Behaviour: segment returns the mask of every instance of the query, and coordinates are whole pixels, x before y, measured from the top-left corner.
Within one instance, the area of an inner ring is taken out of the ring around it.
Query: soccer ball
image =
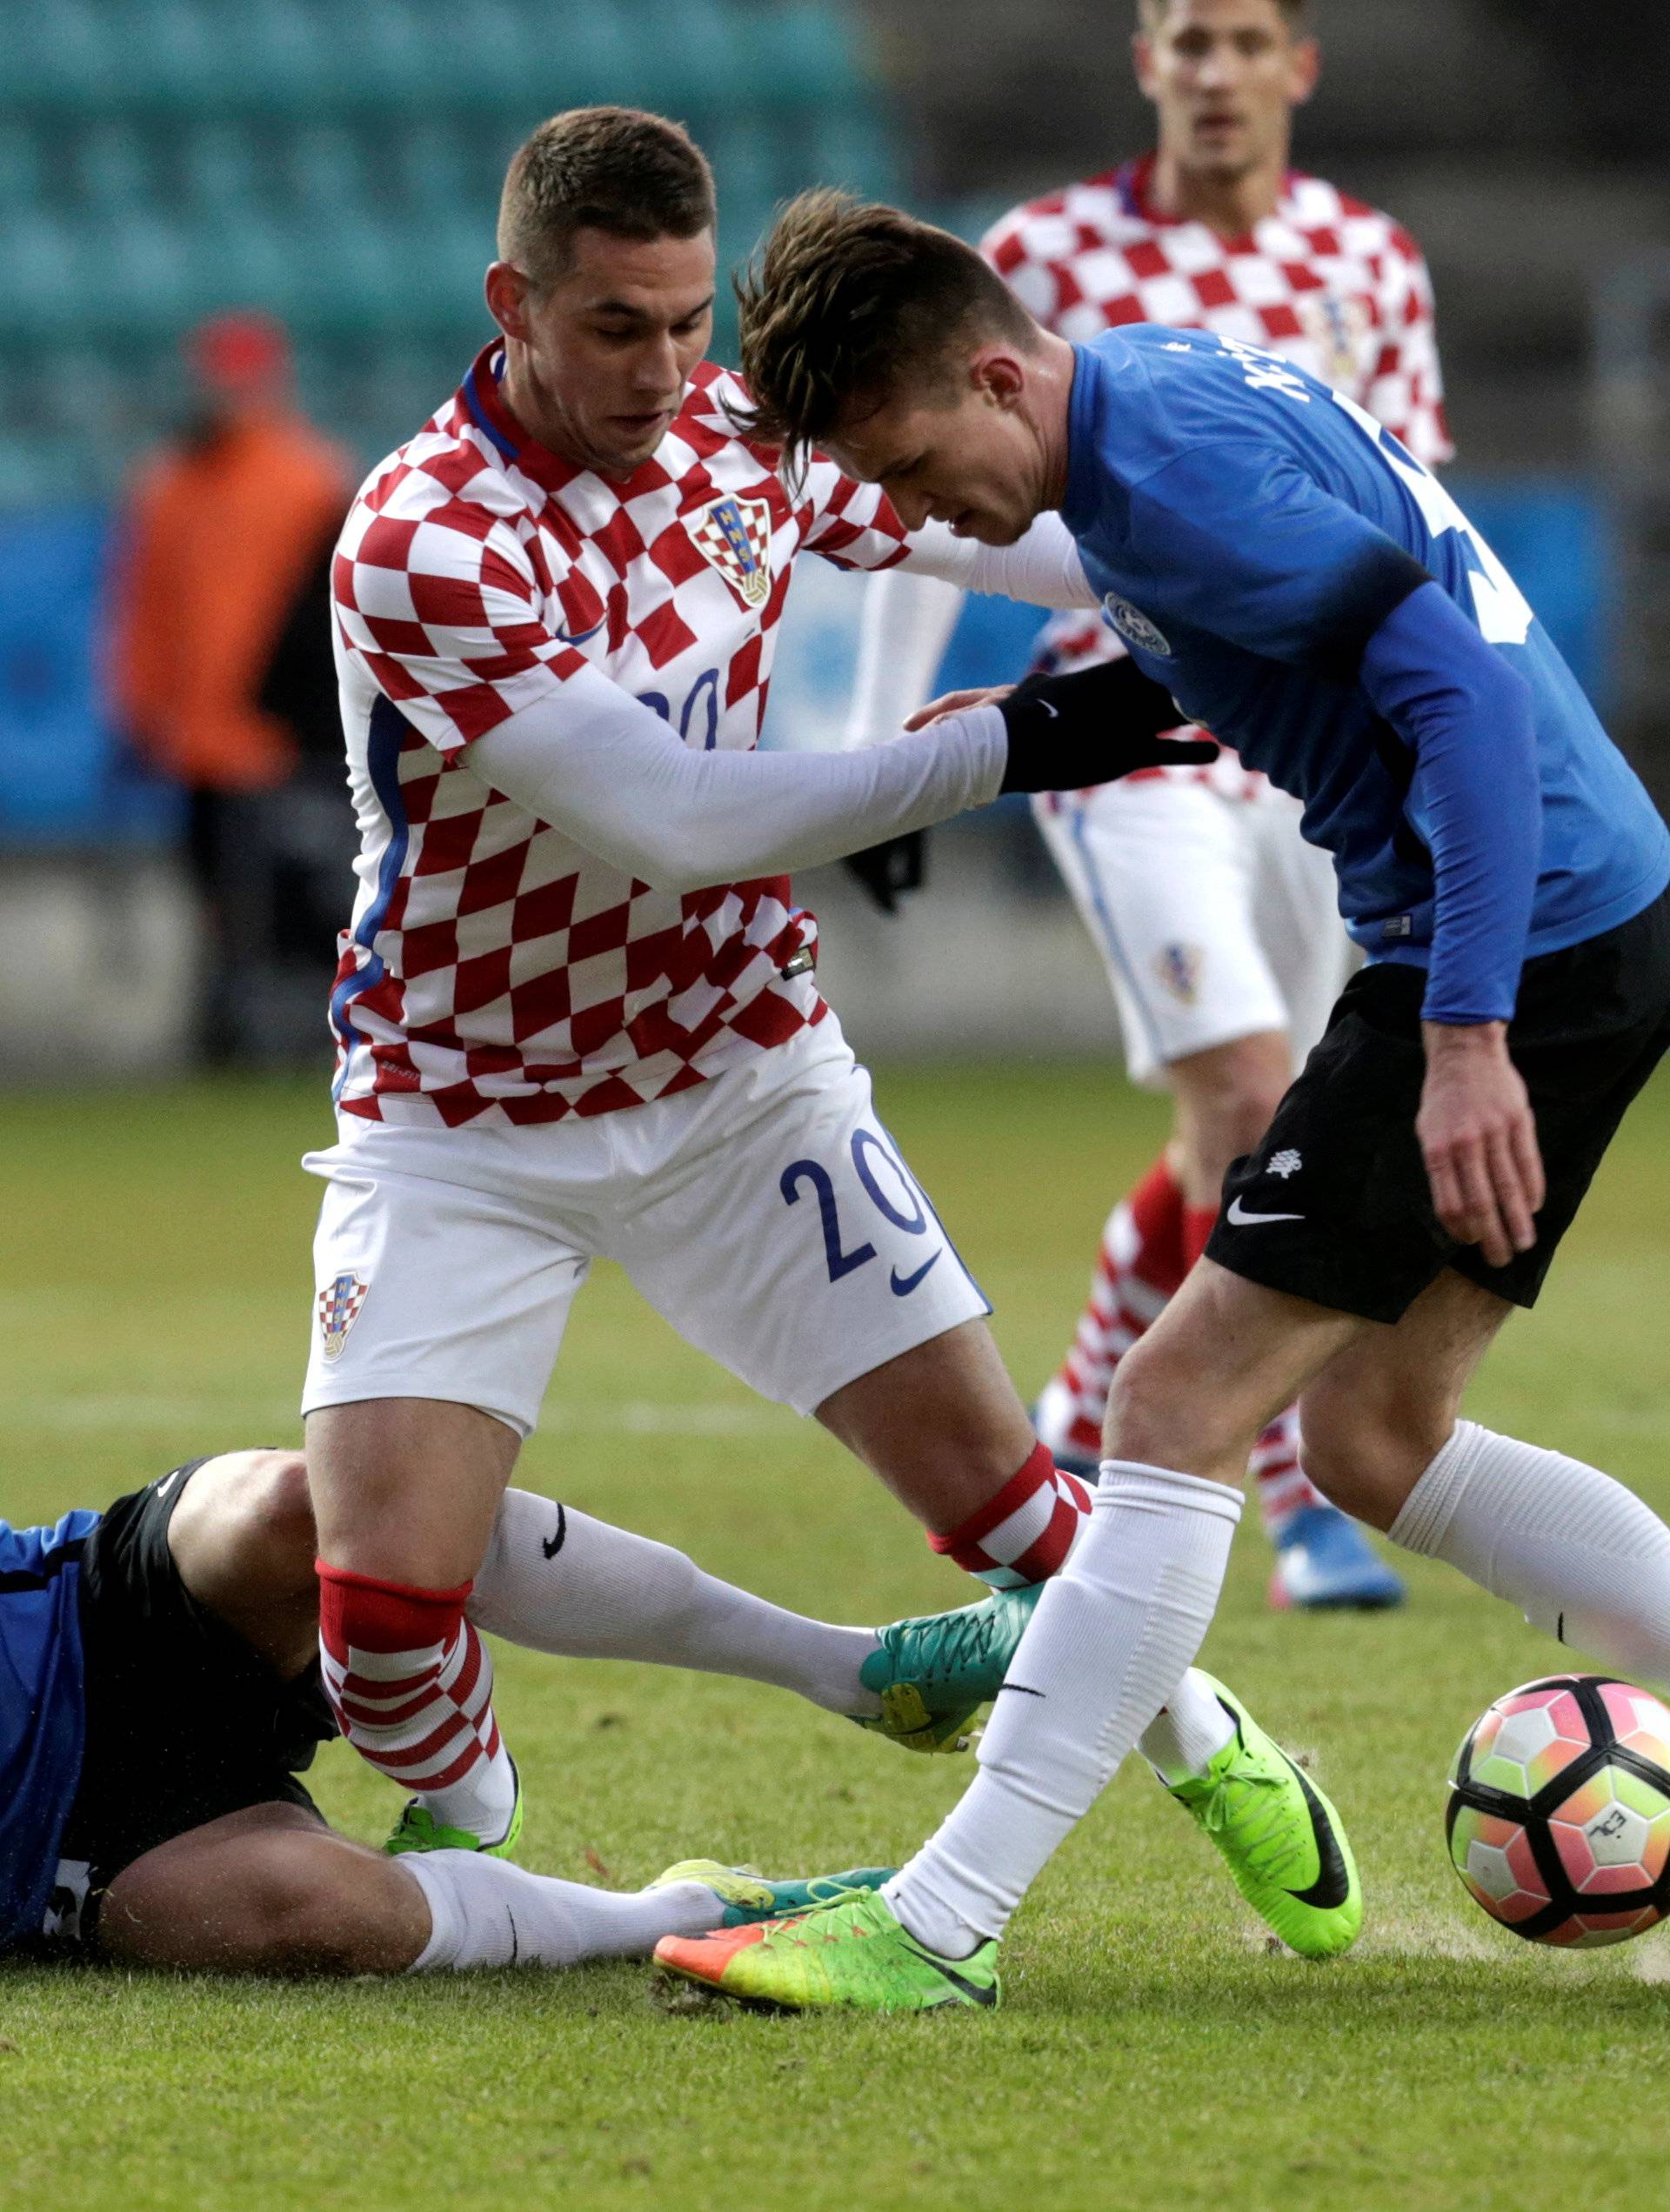
[[[1598,1676],[1560,1675],[1528,1683],[1499,1698],[1468,1732],[1454,1761],[1446,1817],[1449,1854],[1464,1886],[1486,1913],[1526,1940],[1577,1948],[1612,1944],[1637,1935],[1670,1914],[1670,1709],[1651,1694],[1627,1682]]]

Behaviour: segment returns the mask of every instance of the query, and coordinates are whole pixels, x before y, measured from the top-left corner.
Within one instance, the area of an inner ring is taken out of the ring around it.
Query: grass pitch
[[[1322,1968],[1270,1953],[1199,1837],[1133,1763],[1048,1870],[1007,1944],[1005,2010],[892,2022],[659,2012],[639,1967],[386,1985],[279,1987],[0,1967],[0,2203],[117,2212],[432,2203],[458,2212],[544,2206],[832,2212],[855,2208],[1470,2207],[1635,2197],[1662,2165],[1666,1936],[1586,1956],[1546,1955],[1487,1924],[1448,1871],[1440,1832],[1445,1764],[1464,1728],[1495,1694],[1559,1662],[1558,1651],[1447,1571],[1411,1561],[1409,1607],[1388,1619],[1273,1617],[1261,1600],[1268,1557],[1248,1525],[1205,1657],[1291,1745],[1307,1748],[1352,1826],[1367,1890],[1367,1930],[1347,1961]],[[227,1084],[127,1094],[0,1099],[8,1217],[0,1240],[0,1513],[23,1522],[107,1499],[188,1454],[295,1436],[316,1187],[293,1162],[328,1126],[314,1086]],[[676,1857],[708,1853],[783,1872],[898,1861],[959,1791],[968,1762],[909,1758],[778,1693],[676,1674],[501,1653],[499,1701],[531,1790],[525,1863],[572,1878],[641,1883]],[[968,1597],[967,1586],[817,1427],[761,1403],[676,1340],[610,1268],[583,1296],[524,1481],[688,1548],[705,1566],[825,1616],[868,1621]],[[1153,1153],[1163,1113],[1103,1071],[1048,1068],[882,1074],[881,1106],[996,1306],[999,1338],[1024,1388],[1049,1371],[1076,1313],[1106,1204]],[[1480,1418],[1594,1460],[1669,1510],[1670,1085],[1632,1116],[1536,1315],[1511,1327],[1474,1392]],[[320,1762],[318,1794],[351,1832],[381,1834],[393,1795],[337,1746]]]

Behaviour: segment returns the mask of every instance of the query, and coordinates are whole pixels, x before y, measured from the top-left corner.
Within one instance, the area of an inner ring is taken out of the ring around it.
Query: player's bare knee
[[[1110,1457],[1237,1480],[1256,1430],[1255,1425],[1243,1440],[1232,1414],[1212,1393],[1202,1389],[1185,1351],[1172,1353],[1158,1337],[1141,1340],[1119,1364],[1111,1389],[1104,1432],[1104,1450]],[[1234,1471],[1226,1478],[1220,1472],[1226,1466]]]
[[[1383,1531],[1389,1529],[1420,1475],[1446,1442],[1454,1422],[1438,1408],[1349,1406],[1336,1393],[1308,1393],[1300,1400],[1301,1461],[1306,1474],[1330,1501],[1352,1515]]]
[[[256,1454],[259,1466],[252,1471],[250,1504],[253,1519],[263,1538],[279,1548],[284,1556],[303,1561],[310,1577],[316,1549],[316,1528],[305,1460],[299,1451],[274,1451]]]

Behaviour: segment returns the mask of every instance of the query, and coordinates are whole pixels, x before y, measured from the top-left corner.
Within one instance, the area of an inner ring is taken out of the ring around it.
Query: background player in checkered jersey
[[[1033,800],[1040,830],[1106,967],[1119,1012],[1127,1073],[1139,1084],[1172,1091],[1175,1122],[1166,1149],[1107,1220],[1088,1299],[1065,1360],[1040,1394],[1036,1420],[1061,1466],[1093,1472],[1112,1374],[1205,1247],[1229,1162],[1251,1149],[1322,1028],[1348,968],[1329,859],[1300,838],[1298,805],[1226,753],[1206,769],[1163,768],[1127,781]],[[1134,64],[1159,125],[1154,153],[1018,207],[991,229],[981,249],[1039,320],[1066,338],[1087,343],[1106,327],[1144,322],[1210,329],[1285,354],[1366,406],[1428,467],[1449,459],[1429,281],[1417,244],[1392,218],[1288,166],[1294,111],[1316,84],[1319,55],[1305,30],[1306,0],[1139,0]],[[1403,1584],[1300,1471],[1297,1417],[1290,1408],[1260,1439],[1253,1460],[1264,1524],[1277,1549],[1270,1594],[1275,1604],[1386,1606],[1399,1601]],[[857,739],[891,726],[927,696],[960,596],[901,576],[872,586],[853,720]],[[1046,626],[1038,665],[1064,673],[1121,656],[1126,647],[1110,622],[1064,612]]]
[[[1053,521],[1005,554],[932,524],[911,538],[886,498],[818,458],[787,487],[774,451],[737,434],[742,387],[703,362],[714,281],[711,176],[682,130],[635,111],[594,109],[554,117],[511,162],[486,297],[500,329],[448,406],[369,478],[344,527],[332,584],[351,779],[363,833],[359,893],[333,993],[339,1141],[307,1163],[327,1181],[316,1242],[317,1320],[303,1406],[318,1534],[323,1681],[344,1735],[411,1796],[392,1847],[510,1848],[520,1825],[520,1785],[492,1711],[491,1663],[464,1607],[521,1441],[534,1426],[571,1301],[594,1256],[613,1257],[679,1333],[766,1395],[816,1415],[925,1522],[935,1547],[999,1585],[1035,1584],[1061,1564],[1089,1509],[1086,1486],[1055,1471],[995,1353],[982,1296],[876,1115],[868,1085],[811,975],[813,920],[793,904],[785,869],[839,856],[1016,789],[1082,784],[1090,755],[1035,733],[1018,759],[999,710],[949,747],[939,732],[857,755],[754,753],[790,565],[803,547],[859,569],[909,560],[969,585],[1072,605],[1090,598],[1065,531]],[[1240,1888],[1295,1946],[1336,1949],[1353,1936],[1361,1907],[1342,1845],[1326,1899],[1299,1901],[1325,1843],[1297,1768],[1201,1677],[1180,1674],[1144,1751],[1223,1852]],[[1211,756],[1207,746],[1139,733],[1123,765]]]

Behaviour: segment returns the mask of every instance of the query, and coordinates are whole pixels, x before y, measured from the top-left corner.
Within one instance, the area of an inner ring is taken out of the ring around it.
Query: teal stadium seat
[[[263,204],[268,192],[267,162],[249,127],[243,124],[221,120],[200,124],[183,135],[179,157],[185,208],[194,226],[214,226],[230,212]]]
[[[445,45],[431,37],[411,6],[398,0],[309,0],[310,12],[332,61],[324,98],[332,110],[389,121],[445,104],[450,57]]]
[[[411,12],[431,51],[444,57],[444,80],[435,87],[438,103],[453,111],[471,115],[498,115],[538,96],[539,85],[550,79],[549,38],[539,35],[517,0],[412,0]]]
[[[281,182],[290,189],[275,199],[273,212],[297,250],[297,313],[304,327],[321,334],[366,333],[400,327],[407,314],[399,238],[370,187],[370,140],[343,125],[314,127],[291,138]]]
[[[103,10],[88,0],[8,0],[0,14],[0,55],[3,55],[3,88],[8,104],[34,111],[78,116],[113,104],[119,97],[119,57],[104,26]]]
[[[244,71],[234,63],[225,11],[196,0],[103,0],[104,32],[117,61],[122,107],[170,117],[199,115],[225,105],[235,96]]]
[[[244,75],[237,104],[252,115],[282,118],[311,119],[327,109],[331,101],[335,68],[331,23],[304,0],[245,0],[237,9],[223,10],[242,57]]]
[[[119,226],[132,213],[154,207],[160,197],[156,151],[132,122],[103,118],[89,122],[74,137],[74,171],[90,226],[105,224]]]
[[[36,348],[53,342],[82,315],[84,287],[77,226],[44,207],[19,207],[0,224],[0,331],[8,341]]]
[[[523,0],[525,17],[532,27],[533,80],[542,90],[530,104],[529,128],[544,114],[571,106],[609,103],[647,104],[640,89],[640,51],[632,27],[613,0],[573,0],[558,12],[545,0]],[[549,77],[542,70],[548,57]]]
[[[48,188],[48,168],[41,129],[34,124],[19,120],[0,123],[0,210],[8,222],[19,211],[50,201],[52,196]]]
[[[383,176],[395,204],[414,215],[444,222],[467,210],[482,217],[490,234],[497,206],[492,171],[478,157],[481,126],[459,124],[450,118],[431,118],[397,135],[384,151]]]

